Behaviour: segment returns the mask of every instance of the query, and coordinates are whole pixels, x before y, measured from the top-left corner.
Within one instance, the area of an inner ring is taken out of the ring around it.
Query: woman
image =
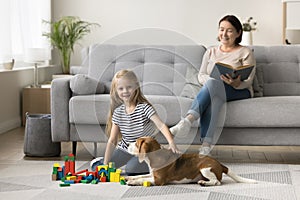
[[[190,132],[191,124],[200,117],[200,128],[202,144],[202,148],[200,150],[200,154],[206,155],[210,153],[213,141],[213,137],[217,127],[217,123],[220,113],[221,108],[225,102],[244,99],[253,97],[253,90],[252,85],[255,74],[255,66],[249,76],[246,80],[241,81],[240,76],[236,78],[231,77],[229,74],[224,75],[220,75],[220,80],[211,78],[210,75],[216,63],[219,62],[225,63],[234,67],[235,68],[244,65],[255,65],[255,59],[253,55],[252,50],[247,47],[240,45],[243,33],[242,26],[238,18],[232,15],[228,15],[219,20],[218,39],[221,44],[208,49],[204,55],[201,67],[198,76],[198,80],[203,86],[194,100],[190,109],[184,119],[182,120],[176,125],[170,129],[173,135],[186,133]]]

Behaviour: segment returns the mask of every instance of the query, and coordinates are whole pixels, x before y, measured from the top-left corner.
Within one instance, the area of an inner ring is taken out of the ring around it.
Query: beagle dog
[[[202,186],[213,186],[221,184],[222,174],[224,173],[235,181],[243,183],[257,183],[256,180],[244,178],[235,174],[229,169],[213,158],[195,153],[187,154],[174,154],[171,150],[163,148],[154,138],[148,137],[143,137],[136,140],[136,142],[129,145],[128,152],[138,157],[140,162],[144,161],[149,165],[150,173],[145,175],[131,176],[125,177],[127,184],[132,186],[141,185],[146,181],[151,183],[152,185],[178,184],[183,183],[197,183]]]

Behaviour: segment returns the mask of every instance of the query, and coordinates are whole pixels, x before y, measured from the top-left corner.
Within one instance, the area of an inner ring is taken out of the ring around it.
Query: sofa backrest
[[[263,96],[280,96],[284,95],[293,96],[291,95],[300,96],[300,45],[282,45],[280,46],[252,46],[256,60],[257,68],[257,77],[263,81]]]
[[[206,50],[205,46],[199,45],[153,45],[149,46],[143,45],[124,45],[102,44],[95,44],[90,46],[89,55],[89,68],[88,75],[99,80],[105,84],[105,92],[109,94],[112,78],[116,72],[122,69],[132,69],[137,75],[141,83],[142,90],[145,95],[149,94],[156,95],[179,95],[183,88],[186,81],[185,76],[189,67],[195,68],[198,72],[202,62],[202,58]]]

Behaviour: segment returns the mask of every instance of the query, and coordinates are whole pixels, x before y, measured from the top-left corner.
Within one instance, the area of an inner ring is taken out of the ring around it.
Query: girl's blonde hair
[[[130,101],[136,105],[139,103],[146,103],[151,105],[151,104],[146,98],[143,94],[140,87],[139,81],[136,75],[133,71],[127,69],[123,69],[123,70],[118,71],[114,76],[112,80],[110,92],[110,107],[106,128],[106,133],[109,138],[112,126],[112,116],[115,109],[123,103],[123,102],[119,97],[117,91],[117,80],[123,78],[130,80],[135,83],[135,89],[134,93],[130,96]],[[121,137],[121,135],[119,135],[119,140]]]

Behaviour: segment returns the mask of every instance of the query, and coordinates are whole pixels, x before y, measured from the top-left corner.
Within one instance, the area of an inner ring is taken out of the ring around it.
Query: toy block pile
[[[65,165],[61,167],[58,162],[53,165],[52,178],[53,181],[61,180],[63,182],[59,185],[62,187],[69,186],[72,184],[79,183],[89,184],[89,183],[93,184],[97,184],[99,182],[120,182],[120,184],[125,185],[126,183],[124,177],[121,177],[121,169],[116,169],[115,166],[114,162],[111,162],[107,165],[100,165],[96,167],[96,171],[88,171],[88,169],[85,169],[78,172],[75,172],[75,156],[72,154],[67,155],[69,156],[65,156]]]

